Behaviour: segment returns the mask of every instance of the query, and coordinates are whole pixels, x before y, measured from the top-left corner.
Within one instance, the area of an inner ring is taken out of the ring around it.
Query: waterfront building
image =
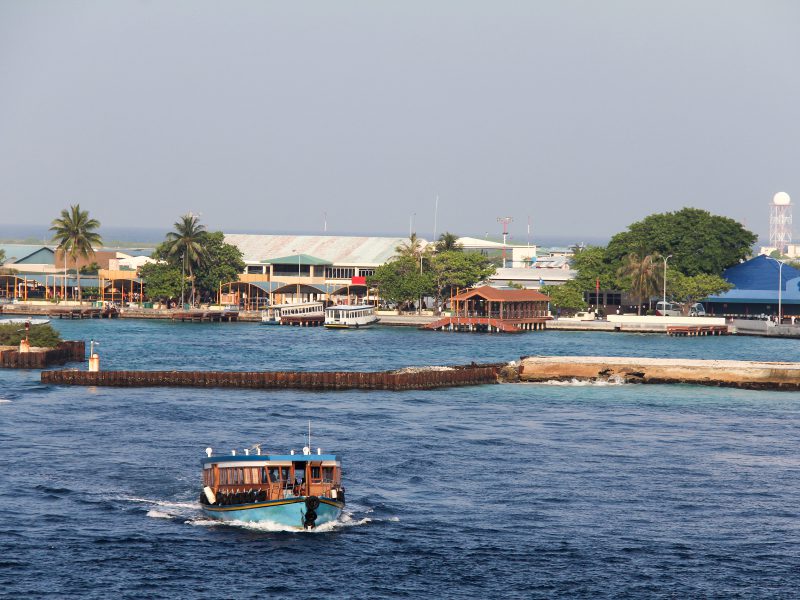
[[[754,258],[726,269],[721,276],[735,287],[722,294],[711,296],[704,301],[707,314],[741,317],[742,318],[778,315],[779,287],[780,291],[781,313],[785,316],[800,316],[800,270],[788,264],[780,265],[779,261],[760,254]]]

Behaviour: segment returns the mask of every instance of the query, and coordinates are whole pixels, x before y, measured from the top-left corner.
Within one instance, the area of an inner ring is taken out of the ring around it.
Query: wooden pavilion
[[[548,309],[549,297],[535,290],[521,289],[500,289],[489,286],[483,286],[454,295],[451,299],[452,315],[425,326],[426,329],[450,331],[506,332],[511,333],[544,329],[547,321],[551,319]]]

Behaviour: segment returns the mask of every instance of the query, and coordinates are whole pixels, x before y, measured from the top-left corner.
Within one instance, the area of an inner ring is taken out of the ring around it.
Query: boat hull
[[[369,327],[378,323],[379,319],[377,318],[373,320],[365,323],[325,323],[324,326],[331,329],[353,329],[364,328]]]
[[[304,529],[304,523],[306,511],[305,497],[297,497],[280,500],[228,506],[202,505],[203,512],[210,517],[224,521],[235,521],[252,523],[269,522],[297,529]],[[341,514],[345,504],[326,498],[319,498],[319,505],[315,510],[317,517],[315,521],[315,527],[336,520]]]

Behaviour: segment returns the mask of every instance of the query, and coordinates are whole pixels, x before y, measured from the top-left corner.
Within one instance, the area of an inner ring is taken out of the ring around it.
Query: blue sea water
[[[800,394],[682,386],[602,385],[501,385],[413,392],[75,388],[40,385],[37,371],[0,371],[0,594],[10,597],[153,598],[325,597],[416,598],[795,597],[800,581]],[[512,360],[527,354],[563,354],[781,360],[799,358],[797,341],[731,337],[694,339],[618,333],[538,332],[516,336],[452,334],[383,327],[354,331],[265,327],[255,324],[183,324],[158,321],[54,321],[66,339],[98,339],[103,369],[385,369],[406,366]],[[199,461],[206,445],[225,453],[261,442],[270,452],[302,447],[308,419],[313,421],[313,445],[341,455],[349,503],[342,522],[314,533],[289,532],[267,525],[223,525],[205,518],[199,510]]]

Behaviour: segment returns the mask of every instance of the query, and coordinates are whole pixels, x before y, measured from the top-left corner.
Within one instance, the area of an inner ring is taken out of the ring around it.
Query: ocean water
[[[399,598],[796,597],[800,578],[800,394],[682,386],[518,384],[407,392],[72,388],[40,385],[36,371],[0,371],[0,595],[11,597],[152,598],[326,597]],[[124,320],[54,322],[68,339],[98,339],[103,369],[385,369],[405,366],[511,360],[530,354],[581,354],[773,360],[798,359],[797,341],[731,337],[687,339],[656,335],[542,332],[513,336],[434,333],[382,327],[356,331],[267,327],[256,324],[191,324]],[[222,453],[260,443],[271,452],[301,447],[309,418],[313,427],[313,445],[341,455],[349,505],[341,522],[314,532],[288,532],[271,525],[224,525],[205,518],[198,508],[200,460],[207,445]]]

